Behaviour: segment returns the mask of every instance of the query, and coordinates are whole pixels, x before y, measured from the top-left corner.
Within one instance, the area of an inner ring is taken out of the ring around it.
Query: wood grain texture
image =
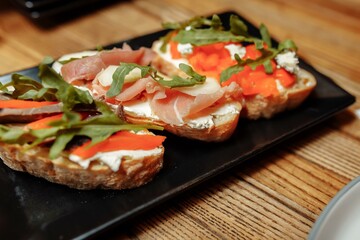
[[[128,223],[103,234],[101,239],[278,239],[305,239],[322,210],[342,187],[360,174],[360,124],[359,115],[360,104],[358,100],[349,109],[328,120],[321,126],[255,159],[219,176],[147,213]],[[254,0],[250,1],[220,0],[197,1],[191,0],[135,0],[118,2],[52,28],[40,28],[18,13],[5,1],[0,2],[0,75],[38,64],[45,55],[57,57],[67,53],[92,48],[98,45],[104,45],[159,30],[163,21],[177,21],[184,20],[196,15],[207,15],[228,10],[236,11],[256,25],[264,22],[276,39],[293,38],[300,49],[299,54],[317,69],[332,78],[335,82],[358,98],[360,97],[360,1],[318,0],[312,1],[280,0],[268,1]]]

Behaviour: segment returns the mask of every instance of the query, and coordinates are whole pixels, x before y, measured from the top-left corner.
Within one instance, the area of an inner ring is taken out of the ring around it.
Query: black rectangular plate
[[[48,182],[27,174],[13,171],[0,163],[0,239],[19,239],[38,238],[51,239],[86,238],[116,225],[123,223],[131,218],[164,202],[208,179],[217,175],[245,161],[253,159],[259,154],[274,147],[280,143],[325,120],[344,109],[355,101],[354,97],[339,87],[330,79],[323,75],[301,60],[300,66],[314,74],[318,82],[316,89],[304,103],[298,109],[280,114],[270,120],[263,119],[255,121],[241,120],[233,136],[228,140],[222,143],[206,143],[185,139],[165,133],[167,137],[165,144],[165,162],[164,167],[154,180],[146,185],[136,189],[117,191],[105,191],[101,190],[81,191]],[[126,41],[135,48],[142,46],[150,47],[153,41],[164,35],[165,31],[161,31]],[[18,72],[25,75],[36,77],[38,71],[36,67]],[[245,20],[252,35],[258,35],[258,29]],[[227,12],[219,15],[226,24],[231,12]],[[1,83],[10,80],[11,73],[0,77]],[[107,47],[121,46],[122,42]]]

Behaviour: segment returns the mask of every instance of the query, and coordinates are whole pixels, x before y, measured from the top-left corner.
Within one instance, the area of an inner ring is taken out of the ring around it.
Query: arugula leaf
[[[268,74],[273,72],[271,61],[276,55],[283,51],[288,50],[295,51],[298,49],[292,40],[286,40],[280,43],[276,49],[272,47],[272,40],[269,32],[267,28],[264,24],[260,24],[259,28],[261,39],[251,36],[248,32],[248,28],[244,22],[236,15],[231,15],[229,20],[230,26],[230,30],[224,30],[220,18],[216,15],[214,15],[211,20],[204,18],[194,18],[187,22],[167,25],[169,29],[173,29],[175,31],[169,32],[165,37],[160,50],[164,52],[166,50],[166,46],[176,31],[176,34],[173,40],[179,43],[184,44],[189,43],[195,46],[199,46],[221,42],[238,42],[253,43],[258,51],[259,49],[263,55],[257,59],[242,61],[237,58],[237,65],[231,66],[223,71],[220,76],[220,82],[224,82],[232,76],[240,71],[247,65],[253,69],[262,64]],[[161,84],[168,84],[160,79]],[[186,29],[187,25],[191,27],[190,29]],[[181,82],[180,79],[174,79],[177,81]]]
[[[231,76],[238,73],[244,69],[244,67],[240,65],[237,64],[237,65],[230,66],[230,67],[221,72],[220,77],[220,83],[222,83],[229,79],[230,79]]]
[[[190,43],[196,45],[202,45],[225,41],[232,41],[239,42],[244,41],[251,42],[253,41],[249,36],[247,32],[247,26],[242,22],[238,16],[234,15],[230,15],[230,30],[225,32],[221,19],[217,14],[213,15],[211,20],[203,17],[196,17],[184,22],[178,23],[163,23],[163,27],[167,29],[171,29],[176,31],[179,33],[175,36],[174,40],[180,43]],[[160,50],[164,52],[167,44],[170,40],[174,32],[170,32],[162,39],[163,43]],[[190,29],[186,28],[190,27]]]
[[[125,79],[126,76],[133,70],[137,68],[141,69],[141,77],[145,77],[151,71],[151,67],[147,66],[141,66],[137,64],[133,63],[121,63],[120,65],[115,71],[112,77],[113,79],[112,83],[109,90],[107,91],[106,96],[109,97],[113,97],[117,95],[121,92]]]
[[[4,86],[0,81],[0,91],[2,91],[2,92],[7,94],[11,94],[11,91],[8,90],[6,86]]]
[[[264,65],[266,73],[270,74],[273,71],[270,60],[275,56],[278,52],[272,49],[260,49],[262,55],[258,58],[254,60],[252,59],[247,59],[245,60],[241,59],[236,53],[235,58],[238,64],[229,67],[220,73],[220,81],[221,83],[227,81],[232,75],[242,71],[244,66],[248,66],[253,70],[260,65]]]
[[[63,60],[58,60],[59,63],[63,64],[63,65],[71,62],[82,58],[69,58],[71,59]]]
[[[38,75],[41,81],[41,83],[29,77],[19,74],[13,74],[11,81],[3,85],[2,85],[0,89],[5,89],[10,86],[14,87],[14,91],[7,91],[14,99],[18,99],[40,101],[59,101],[63,103],[63,110],[70,110],[77,104],[93,104],[93,99],[89,92],[81,90],[64,81],[62,77],[46,64],[43,64],[51,60],[50,58],[46,58],[39,66],[39,71]]]
[[[78,129],[74,129],[66,132],[64,132],[58,136],[56,138],[49,151],[49,155],[50,159],[54,159],[61,154],[61,152],[65,149],[67,145],[76,135],[78,131]]]
[[[2,133],[0,139],[5,142],[10,143],[16,143],[19,138],[24,134],[24,131],[20,128],[6,128],[2,127]]]
[[[294,41],[289,39],[287,39],[279,43],[278,47],[278,51],[280,52],[284,50],[290,50],[297,51],[297,47]]]
[[[218,42],[231,42],[229,41],[237,42],[241,42],[243,41],[248,42],[252,42],[253,40],[243,36],[239,36],[235,35],[230,32],[226,31],[220,31],[210,28],[208,29],[200,29],[185,31],[187,30],[180,30],[177,35],[173,38],[173,40],[182,44],[189,43],[197,46],[215,43]]]
[[[223,26],[222,22],[219,16],[215,14],[212,17],[211,24],[212,25],[210,25],[212,29],[217,30],[222,30]]]
[[[54,140],[50,148],[49,157],[53,159],[59,156],[74,137],[79,136],[87,137],[91,139],[91,145],[102,141],[106,139],[116,132],[123,130],[127,130],[138,131],[146,129],[162,130],[163,128],[159,126],[149,125],[139,125],[129,124],[120,119],[115,113],[111,111],[110,107],[104,103],[96,101],[96,105],[100,107],[98,109],[101,114],[90,117],[82,120],[80,113],[66,111],[61,120],[50,123],[51,128],[31,130],[17,127],[9,127],[4,125],[0,125],[0,141],[11,144],[13,143],[26,144],[25,149],[26,150],[36,146],[46,141],[50,141]]]
[[[39,64],[39,77],[42,82],[42,86],[46,88],[56,89],[57,90],[55,95],[57,100],[61,101],[63,104],[63,108],[70,110],[77,104],[93,104],[93,99],[89,92],[81,90],[77,88],[63,80],[63,79],[59,74],[55,72],[55,70],[44,64]]]
[[[43,88],[42,84],[35,80],[29,77],[18,74],[16,74],[16,73],[12,75],[11,81],[4,85],[3,87],[7,87],[6,88],[10,86],[14,87],[14,91],[8,91],[7,93],[12,95],[13,98],[17,99],[32,100],[39,101],[43,100],[48,101],[56,101],[56,97],[54,93],[54,91],[47,89],[43,89]],[[41,90],[40,94],[38,92]]]
[[[269,74],[273,73],[273,70],[270,59],[266,59],[263,63],[264,69],[265,67],[265,71],[268,75]]]
[[[230,32],[236,35],[245,36],[245,37],[249,37],[248,30],[248,28],[244,22],[236,15],[231,14],[233,15],[230,16]]]
[[[213,16],[213,20],[210,20],[204,17],[198,16],[195,17],[190,19],[190,20],[182,22],[166,22],[162,24],[163,28],[168,29],[177,30],[184,29],[187,27],[195,28],[210,27],[213,25],[217,25],[219,17],[216,17],[218,18],[217,20],[215,15]]]
[[[262,23],[261,23],[259,28],[262,39],[267,45],[270,49],[272,47],[272,43],[270,35],[268,30],[266,26]]]
[[[137,68],[141,70],[141,77],[145,77],[147,74],[151,77],[156,81],[163,86],[171,88],[180,87],[186,87],[205,83],[206,77],[201,75],[197,73],[189,66],[185,64],[181,63],[179,66],[180,70],[186,73],[189,77],[185,78],[179,76],[175,76],[171,79],[165,79],[161,76],[157,74],[157,71],[153,68],[149,66],[143,66],[133,63],[121,63],[119,67],[116,70],[113,75],[113,81],[109,89],[106,94],[107,97],[113,97],[117,95],[121,92],[126,76],[132,71]]]
[[[175,76],[171,79],[170,80],[166,80],[162,77],[156,74],[153,77],[153,79],[160,83],[162,85],[171,88],[180,87],[184,87],[193,86],[197,84],[202,84],[206,81],[206,77],[197,73],[188,65],[181,63],[178,67],[190,77],[184,78],[183,78],[179,76]]]
[[[160,47],[160,51],[163,53],[165,53],[167,49],[166,50],[167,45],[170,41],[173,35],[173,33],[172,32],[168,32],[165,36],[161,37],[160,39],[162,43]]]

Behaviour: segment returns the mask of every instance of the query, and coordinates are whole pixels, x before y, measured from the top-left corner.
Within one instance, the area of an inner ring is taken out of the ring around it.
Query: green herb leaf
[[[141,77],[144,77],[151,72],[151,67],[147,66],[141,66],[137,64],[131,63],[121,63],[120,65],[115,71],[112,77],[113,79],[112,83],[109,90],[107,91],[106,96],[109,97],[114,97],[118,95],[121,91],[125,80],[125,78],[130,72],[136,68],[139,68],[141,71]]]
[[[71,59],[63,60],[58,60],[59,63],[63,64],[63,65],[71,62],[75,60],[82,59],[80,58],[69,58]]]
[[[236,42],[247,41],[253,41],[243,36],[237,36],[230,32],[226,31],[220,31],[212,29],[198,29],[196,30],[188,30],[190,31],[180,30],[179,32],[174,38],[173,40],[180,43],[184,44],[186,43],[190,43],[197,46],[202,45],[210,44],[218,42],[227,42],[232,41]]]
[[[248,29],[245,23],[236,15],[233,15],[233,13],[230,17],[230,32],[236,35],[244,36],[249,38]]]
[[[185,78],[179,77],[181,76],[175,76],[171,79],[166,80],[162,77],[157,75],[153,76],[153,79],[160,83],[162,85],[170,88],[181,87],[186,87],[193,86],[197,84],[202,84],[206,81],[206,77],[197,73],[188,65],[181,63],[178,67],[190,77]]]
[[[278,49],[279,51],[280,52],[284,50],[290,50],[297,51],[297,47],[294,41],[289,39],[287,39],[279,43]]]
[[[267,45],[270,49],[272,46],[272,44],[270,34],[266,26],[262,23],[261,23],[259,28],[262,39]]]
[[[32,100],[39,101],[43,100],[50,101],[56,101],[56,97],[53,91],[46,89],[47,90],[42,90],[43,88],[42,84],[39,82],[29,77],[18,74],[13,74],[12,76],[12,80],[3,86],[6,87],[11,86],[15,89],[12,93],[8,92],[12,95],[13,98],[17,99]],[[38,92],[41,90],[40,95]]]
[[[49,155],[50,159],[53,159],[60,155],[62,151],[66,148],[67,144],[74,138],[78,131],[78,129],[73,129],[75,130],[71,130],[58,135],[50,148]]]
[[[268,74],[272,74],[273,72],[273,70],[270,59],[266,59],[263,63],[264,69],[265,67],[265,72]]]
[[[0,140],[7,143],[16,143],[25,133],[25,131],[21,128],[18,127],[6,128],[3,126],[1,129],[1,133]]]
[[[120,119],[105,103],[100,102],[96,102],[96,106],[100,106],[98,110],[103,114],[96,115],[83,120],[82,119],[80,114],[75,112],[65,112],[62,119],[48,124],[53,127],[44,129],[28,130],[21,128],[11,127],[0,125],[0,141],[8,143],[16,143],[21,144],[30,143],[26,146],[26,150],[36,146],[46,141],[48,142],[54,141],[50,148],[49,157],[52,159],[56,158],[66,147],[69,142],[76,136],[84,136],[90,138],[93,144],[103,141],[114,133],[123,130],[127,130],[138,131],[146,129],[162,130],[163,128],[159,126],[149,125],[139,125],[129,124]]]
[[[165,29],[172,29],[174,30],[182,28],[182,24],[178,22],[164,22],[163,24],[162,22],[162,27]]]
[[[232,66],[228,68],[221,72],[220,77],[220,83],[222,83],[228,80],[233,75],[238,73],[243,70],[243,66],[237,65],[233,65],[235,66]]]
[[[245,64],[249,66],[253,70],[260,65],[266,63],[264,62],[269,61],[273,58],[274,58],[277,53],[277,52],[270,49],[262,49],[260,50],[262,54],[259,58],[258,58],[254,60],[248,59],[246,60]]]
[[[170,41],[173,34],[174,33],[170,32],[168,33],[163,37],[161,39],[162,45],[160,47],[160,51],[164,53],[165,53],[167,49],[166,50],[167,45]]]
[[[1,91],[6,94],[12,94],[12,92],[8,90],[7,86],[3,85],[0,81],[0,91]]]
[[[254,42],[256,49],[259,50],[264,49],[264,42],[263,41],[259,39],[255,39]]]
[[[63,103],[63,109],[71,110],[76,104],[93,104],[93,99],[89,92],[81,90],[64,81],[62,77],[51,68],[48,65],[40,64],[39,69],[39,77],[42,81],[43,87],[48,88],[56,89],[56,98]]]
[[[97,45],[96,48],[97,51],[103,51],[104,50],[103,46],[99,45]]]
[[[53,63],[54,61],[54,59],[50,56],[45,56],[42,61],[41,64],[47,65]]]
[[[211,24],[211,28],[215,29],[216,30],[221,30],[223,25],[221,20],[219,16],[215,14],[212,17]]]
[[[263,64],[265,68],[266,73],[270,74],[273,70],[270,61],[277,53],[278,52],[271,49],[260,49],[262,55],[258,58],[254,60],[252,59],[248,59],[244,60],[240,58],[236,53],[235,58],[237,60],[237,64],[230,67],[221,72],[220,77],[220,81],[221,83],[227,81],[233,74],[237,74],[238,72],[242,71],[244,66],[248,66],[253,70],[255,70],[258,66]]]

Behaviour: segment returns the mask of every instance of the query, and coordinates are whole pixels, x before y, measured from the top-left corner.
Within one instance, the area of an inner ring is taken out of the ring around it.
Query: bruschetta
[[[157,54],[151,63],[153,67],[170,76],[179,74],[179,64],[187,64],[200,74],[217,79],[222,88],[236,82],[242,90],[239,101],[243,104],[242,116],[252,119],[257,119],[261,117],[270,118],[276,114],[287,109],[293,109],[302,103],[316,86],[316,80],[312,74],[299,67],[299,59],[297,55],[297,48],[294,42],[288,39],[279,43],[277,47],[273,47],[274,43],[271,39],[267,28],[263,23],[259,26],[261,38],[257,38],[249,35],[247,27],[241,19],[235,15],[231,15],[229,21],[230,28],[226,30],[218,16],[214,15],[211,19],[197,17],[183,23],[165,23],[164,27],[170,29],[169,33],[154,43],[152,48]]]
[[[233,97],[239,94],[239,88],[237,84],[231,84],[222,87],[216,79],[200,75],[187,65],[180,66],[179,75],[168,77],[149,65],[157,55],[151,50],[144,47],[134,51],[126,44],[121,48],[99,51],[74,53],[61,57],[53,64],[53,68],[68,82],[80,88],[87,89],[95,99],[101,100],[112,106],[126,121],[138,124],[149,123],[164,127],[164,129],[179,136],[205,141],[223,141],[229,138],[236,128],[242,106],[239,101],[235,101]],[[110,56],[115,59],[110,61]]]
[[[2,86],[2,97],[0,101],[0,111],[14,110],[12,118],[7,115],[0,116],[0,144],[0,157],[6,165],[15,170],[26,172],[49,181],[78,189],[125,189],[137,187],[149,182],[162,167],[163,163],[164,148],[162,144],[166,137],[154,135],[148,129],[160,129],[159,127],[147,125],[134,125],[121,120],[105,103],[94,101],[88,92],[76,88],[62,80],[53,70],[42,64],[40,68],[40,77],[43,77],[43,85],[24,76],[20,77],[13,76],[13,81]],[[21,118],[21,111],[34,112],[37,117],[31,118],[25,123],[25,118]],[[56,111],[45,112],[44,106],[52,106],[57,105]],[[89,107],[79,112],[73,110],[80,104]],[[42,112],[39,120],[37,112]]]

